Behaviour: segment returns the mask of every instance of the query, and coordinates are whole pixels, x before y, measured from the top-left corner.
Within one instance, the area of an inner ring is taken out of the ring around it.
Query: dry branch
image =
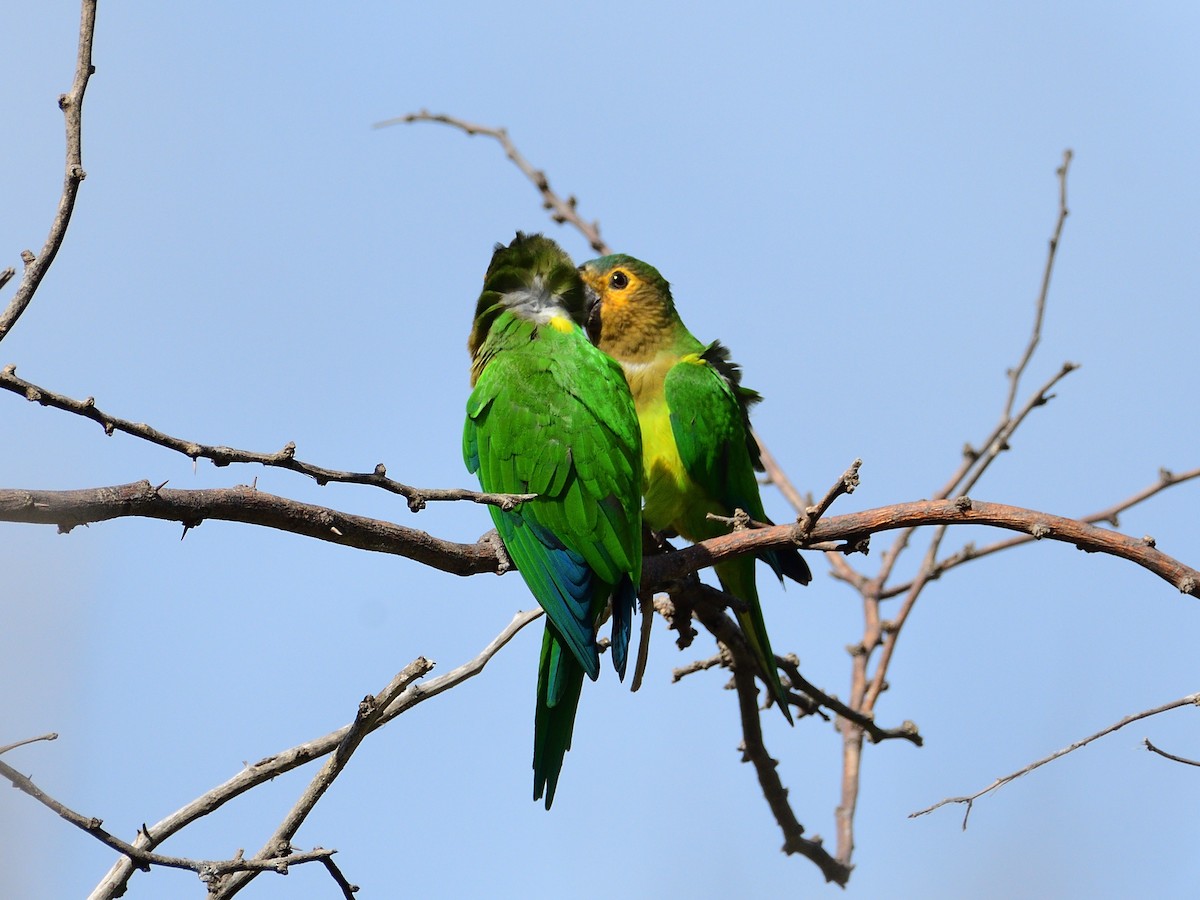
[[[85,0],[82,4],[80,28],[74,79],[69,92],[58,97],[58,104],[64,113],[66,134],[66,157],[63,189],[48,236],[39,255],[35,256],[28,250],[23,251],[24,272],[15,294],[0,317],[0,341],[4,338],[29,305],[60,249],[70,222],[79,186],[86,176],[82,163],[82,106],[89,79],[95,70],[92,64],[92,47],[96,10],[96,0]],[[6,269],[0,287],[16,273]]]
[[[347,725],[329,734],[262,759],[155,824],[140,831],[132,845],[143,850],[152,849],[196,820],[214,812],[226,803],[256,787],[298,767],[335,751],[350,732],[354,725]],[[490,660],[523,628],[542,615],[540,608],[520,613],[475,657],[445,674],[424,682],[410,684],[371,725],[371,730],[377,729],[420,703],[459,685],[482,672]],[[123,895],[135,867],[127,856],[119,859],[89,896],[88,900],[112,900]]]
[[[328,857],[333,851],[321,849],[305,852],[290,852],[284,855],[251,860],[236,857],[226,860],[198,860],[159,854],[143,850],[116,837],[102,827],[103,819],[83,815],[66,806],[35,785],[32,780],[4,762],[0,762],[0,777],[6,778],[13,786],[53,811],[59,816],[123,855],[138,868],[147,870],[154,865],[194,871],[205,881],[210,881],[228,873],[270,871],[286,875],[289,865],[315,861]]]
[[[926,808],[910,814],[910,818],[922,816],[950,803],[966,804],[962,827],[965,831],[969,816],[975,800],[1029,773],[1038,768],[1087,745],[1136,721],[1185,706],[1200,706],[1200,693],[1194,693],[1169,703],[1124,717],[1119,721],[1097,732],[1028,765],[1010,774],[997,779],[993,783],[972,795],[946,798]]]
[[[312,478],[320,485],[336,482],[372,485],[405,497],[411,511],[416,512],[424,508],[427,502],[464,500],[510,508],[537,495],[530,494],[495,494],[462,489],[427,489],[412,487],[387,477],[385,465],[379,462],[371,473],[357,473],[334,470],[295,459],[295,443],[290,442],[276,453],[265,453],[204,444],[168,435],[144,423],[136,423],[113,416],[99,409],[91,396],[81,401],[54,392],[17,377],[16,366],[10,364],[0,370],[0,388],[24,396],[27,400],[75,414],[101,424],[107,436],[119,431],[185,455],[194,461],[201,458],[210,460],[219,468],[235,463],[256,464],[290,470]]]
[[[458,543],[436,538],[423,531],[272,495],[247,486],[196,490],[166,489],[144,481],[120,486],[64,491],[38,491],[0,488],[0,521],[56,525],[64,533],[79,525],[132,516],[178,521],[189,529],[211,519],[264,526],[351,547],[403,556],[452,574],[467,575],[499,571],[501,561],[492,542]],[[1110,554],[1134,562],[1172,584],[1181,592],[1200,597],[1200,572],[1161,552],[1153,541],[1128,536],[1072,519],[1012,506],[960,498],[951,500],[913,502],[824,518],[815,524],[805,539],[802,525],[792,524],[737,531],[673,552],[646,558],[643,570],[643,589],[654,590],[718,562],[775,547],[803,546],[808,542],[841,541],[851,545],[876,532],[932,525],[987,525],[1025,533],[1034,537],[1070,543],[1083,550]]]
[[[587,222],[577,213],[577,199],[570,195],[564,200],[551,188],[544,171],[534,168],[519,151],[509,137],[506,129],[483,126],[452,116],[421,111],[375,123],[374,128],[381,128],[399,124],[422,122],[440,123],[460,130],[471,136],[482,135],[493,138],[501,145],[506,155],[535,186],[541,195],[544,209],[548,210],[553,221],[559,224],[570,223],[587,239],[591,248],[602,255],[613,252],[600,235],[598,221]]]

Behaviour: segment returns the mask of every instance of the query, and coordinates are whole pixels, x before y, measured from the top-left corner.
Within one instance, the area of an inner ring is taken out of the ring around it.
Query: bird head
[[[653,266],[625,254],[615,254],[594,259],[580,266],[587,306],[586,329],[592,342],[615,358],[625,361],[637,361],[656,352],[681,324],[675,309],[668,282]]]
[[[555,319],[564,317],[583,328],[586,315],[583,288],[580,276],[569,256],[552,240],[540,234],[527,235],[519,231],[510,245],[497,244],[484,279],[484,285],[476,307],[474,324],[468,346],[473,359],[477,357],[496,318],[506,311],[539,325],[549,324]]]

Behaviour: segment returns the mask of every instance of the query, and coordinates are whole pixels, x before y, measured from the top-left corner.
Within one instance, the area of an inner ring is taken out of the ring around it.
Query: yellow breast
[[[626,366],[625,370],[634,398],[642,434],[644,478],[644,519],[651,530],[662,531],[670,527],[678,531],[688,496],[694,492],[695,486],[684,468],[674,436],[663,385],[666,372],[675,360],[663,360],[648,364]]]

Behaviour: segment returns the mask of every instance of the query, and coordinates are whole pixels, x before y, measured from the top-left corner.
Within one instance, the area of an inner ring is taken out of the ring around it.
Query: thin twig
[[[805,508],[799,521],[801,528],[801,534],[807,537],[816,523],[825,513],[837,498],[843,495],[852,494],[860,484],[859,471],[862,465],[862,459],[856,458],[852,464],[830,488],[822,499],[816,504]]]
[[[885,623],[879,609],[883,592],[902,553],[906,550],[915,530],[903,528],[883,557],[878,573],[872,578],[855,577],[845,560],[835,567],[835,574],[858,588],[863,598],[864,631],[862,640],[852,648],[850,706],[867,715],[873,715],[875,703],[886,684],[886,676],[900,631],[925,585],[931,580],[945,528],[934,530],[919,575],[914,579],[894,620]],[[1008,445],[1009,439],[1032,409],[1045,404],[1050,398],[1049,389],[1077,366],[1069,362],[1038,391],[1015,417],[1012,412],[1020,381],[1040,340],[1051,276],[1066,217],[1067,176],[1072,155],[1068,149],[1056,173],[1059,185],[1058,211],[1041,283],[1030,338],[1018,364],[1008,371],[1009,387],[999,423],[978,450],[968,445],[964,449],[962,462],[947,483],[933,498],[939,500],[953,496],[963,499]],[[838,722],[843,738],[842,798],[836,813],[838,828],[838,858],[848,864],[853,853],[853,824],[859,789],[863,733],[846,718]],[[871,657],[878,648],[883,648],[873,674],[867,673]]]
[[[168,435],[144,423],[136,423],[113,416],[99,409],[91,396],[80,402],[16,377],[16,366],[11,364],[0,370],[0,388],[22,395],[27,400],[75,414],[99,423],[108,436],[118,431],[180,453],[194,460],[204,457],[220,468],[235,463],[256,464],[290,470],[312,478],[321,486],[333,482],[371,485],[405,497],[411,511],[416,512],[424,508],[427,502],[467,500],[511,509],[520,503],[533,499],[536,494],[494,494],[462,489],[432,489],[412,487],[387,477],[384,463],[379,463],[371,473],[356,473],[333,470],[295,459],[296,446],[292,441],[276,453],[264,453],[204,444]]]
[[[1146,749],[1167,759],[1187,765],[1200,767],[1200,761],[1189,759],[1166,752],[1154,745],[1148,738],[1144,738],[1143,743]]]
[[[38,736],[14,742],[6,745],[0,746],[0,756],[14,749],[36,742],[58,740],[59,734],[52,732]]]
[[[850,869],[827,852],[819,836],[807,837],[788,800],[788,793],[780,778],[777,761],[770,757],[763,740],[757,689],[754,680],[758,665],[741,631],[725,612],[716,591],[698,582],[679,586],[672,595],[677,601],[681,600],[694,610],[697,617],[733,658],[733,673],[743,732],[743,760],[753,764],[764,796],[784,836],[783,851],[788,854],[799,854],[816,864],[827,880],[844,886],[850,877]]]
[[[505,151],[506,155],[537,188],[542,197],[543,208],[549,211],[552,219],[559,224],[570,223],[586,238],[592,249],[601,254],[611,254],[611,248],[605,243],[600,234],[598,221],[587,222],[577,213],[577,199],[570,195],[564,200],[552,190],[544,171],[534,168],[518,150],[509,137],[506,129],[480,125],[455,117],[421,110],[417,112],[375,123],[374,128],[381,128],[399,124],[422,122],[440,123],[460,130],[471,136],[482,135],[495,139]]]
[[[158,854],[141,849],[116,837],[102,827],[101,819],[80,814],[49,795],[35,784],[32,780],[5,763],[0,762],[0,775],[10,781],[14,787],[41,803],[65,820],[91,835],[132,862],[138,868],[147,870],[153,865],[194,871],[205,881],[233,872],[253,872],[268,871],[286,874],[290,865],[316,861],[329,856],[333,851],[323,849],[252,860],[237,858],[226,860],[199,860]]]
[[[923,740],[915,723],[907,720],[895,728],[881,728],[871,717],[863,715],[833,696],[819,689],[799,673],[798,664],[786,657],[777,657],[777,662],[786,673],[793,686],[821,706],[852,722],[866,733],[874,743],[880,743],[887,740],[904,739],[919,747],[923,745]]]
[[[1180,707],[1200,705],[1200,693],[1194,693],[1161,706],[1139,712],[1125,717],[1114,724],[1032,763],[1015,772],[998,779],[985,788],[969,796],[946,798],[926,808],[910,814],[909,819],[922,816],[950,803],[965,803],[967,808],[963,818],[962,829],[966,829],[970,812],[975,800],[1025,775],[1042,766],[1070,753],[1131,723]]]
[[[354,726],[347,725],[327,735],[264,758],[148,828],[142,828],[133,844],[140,849],[152,849],[196,820],[217,810],[226,803],[263,783],[334,751]],[[477,656],[449,672],[424,682],[413,684],[391,703],[375,724],[376,729],[424,701],[453,688],[482,672],[489,661],[524,627],[542,615],[542,610],[538,608],[516,614],[512,620]],[[89,900],[112,900],[123,895],[134,868],[128,857],[118,860],[89,896]]]
[[[286,857],[290,851],[292,839],[316,804],[349,762],[351,756],[365,737],[378,727],[383,715],[394,700],[414,682],[429,672],[434,664],[420,656],[398,673],[378,695],[366,697],[360,702],[357,715],[344,736],[275,832],[253,859],[258,860]],[[209,892],[211,900],[227,900],[237,894],[257,876],[257,872],[247,871],[230,875],[217,887]]]
[[[4,338],[29,305],[60,249],[70,222],[79,186],[86,176],[81,158],[82,130],[82,106],[89,79],[95,70],[92,64],[92,48],[96,11],[96,0],[83,0],[75,72],[71,90],[58,98],[58,104],[65,114],[66,152],[64,182],[59,204],[47,238],[38,257],[26,250],[21,255],[25,265],[23,276],[13,297],[0,317],[0,341]]]
[[[1067,175],[1074,154],[1071,149],[1065,149],[1063,156],[1063,162],[1056,172],[1059,186],[1059,199],[1058,214],[1054,231],[1050,239],[1048,251],[1036,307],[1035,320],[1031,338],[1018,364],[1009,372],[1010,386],[1004,410],[1006,416],[1011,412],[1019,387],[1020,380],[1039,343],[1044,319],[1047,298],[1055,261],[1064,225],[1069,212],[1067,202]]]

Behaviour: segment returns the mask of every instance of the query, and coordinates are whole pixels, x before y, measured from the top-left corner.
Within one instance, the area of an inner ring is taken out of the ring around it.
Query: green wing
[[[710,360],[715,344],[704,349],[703,353],[690,355],[672,367],[664,382],[665,397],[670,414],[673,434],[681,461],[689,476],[716,509],[707,508],[690,516],[689,529],[706,537],[724,533],[726,529],[719,523],[705,522],[703,514],[712,511],[728,516],[738,507],[760,522],[765,518],[751,455],[746,412],[731,383]]]
[[[641,563],[640,489],[642,480],[640,434],[631,396],[618,365],[587,342],[578,325],[565,332],[509,317],[492,324],[495,329],[528,333],[490,360],[468,402],[463,457],[486,491],[537,494],[537,498],[508,511],[490,505],[489,510],[507,550],[548,618],[539,667],[534,749],[535,800],[545,795],[546,808],[550,809],[565,752],[569,749],[584,673],[595,679],[600,669],[595,638],[596,621],[612,597],[614,668],[624,677]]]
[[[463,452],[469,470],[477,471],[484,491],[539,494],[538,499],[507,511],[493,505],[488,508],[509,552],[538,601],[592,679],[599,673],[594,633],[595,617],[614,587],[626,577],[635,583],[640,576],[641,538],[636,498],[640,489],[640,438],[633,406],[618,367],[588,343],[578,326],[566,333],[514,320],[510,327],[527,327],[538,337],[495,356],[479,378],[468,403]]]
[[[701,353],[686,357],[670,369],[663,385],[675,440],[683,467],[701,494],[688,504],[679,530],[694,541],[726,533],[726,526],[706,519],[707,512],[728,516],[740,508],[757,521],[766,521],[755,473],[758,452],[749,429],[747,408],[759,395],[741,387],[725,349],[715,342]],[[737,613],[742,628],[781,712],[791,723],[786,694],[781,683],[757,593],[753,557],[743,557],[714,566],[723,588],[746,603],[748,610]],[[761,556],[782,577],[781,555],[769,550]],[[793,551],[790,557],[798,564],[803,584],[812,578],[803,560]]]

